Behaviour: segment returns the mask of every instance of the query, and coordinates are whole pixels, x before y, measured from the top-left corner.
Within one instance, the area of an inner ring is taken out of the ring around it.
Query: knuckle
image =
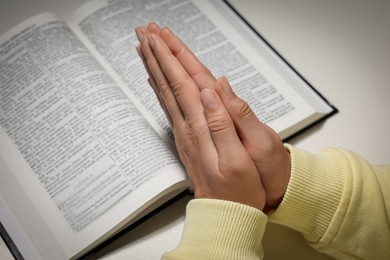
[[[190,78],[188,75],[184,75],[183,77],[179,79],[171,80],[170,85],[172,92],[173,93],[175,97],[181,96],[184,90],[186,85],[190,83]]]
[[[202,83],[207,81],[207,79],[211,74],[211,73],[205,66],[201,66],[200,70],[196,73],[193,75],[193,79],[197,82],[202,82]]]
[[[171,90],[169,84],[166,82],[162,82],[164,83],[160,83],[160,85],[159,89],[160,95],[162,99],[162,100],[166,101],[168,100],[170,95],[171,95]]]
[[[231,123],[229,119],[222,115],[218,114],[217,115],[211,116],[207,119],[208,127],[210,131],[214,133],[219,132],[221,132],[229,128]]]
[[[180,147],[180,150],[183,152],[182,156],[190,161],[192,156],[193,158],[195,150],[196,152],[200,146],[204,143],[207,138],[208,131],[207,129],[207,125],[203,124],[201,120],[189,120],[180,124],[176,125],[174,131],[176,146]]]
[[[234,106],[233,110],[235,115],[241,117],[245,117],[252,116],[253,112],[248,103],[242,100],[243,99],[238,99]]]
[[[181,91],[179,90],[183,88],[182,87],[183,83],[179,80],[177,79],[175,80],[170,80],[169,85],[173,93],[176,93]]]
[[[188,75],[184,75],[184,76],[178,79],[170,80],[170,82],[166,82],[160,83],[160,93],[163,99],[166,100],[166,98],[172,94],[176,98],[180,98],[183,94],[184,90],[185,92],[186,85],[190,84],[191,79]]]
[[[184,47],[184,46],[180,46],[182,47],[176,50],[175,51],[174,55],[178,58],[180,59],[181,58],[186,56],[187,54],[188,56],[188,52],[187,48]]]

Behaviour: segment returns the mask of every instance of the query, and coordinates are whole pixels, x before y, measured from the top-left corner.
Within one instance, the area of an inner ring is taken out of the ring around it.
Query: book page
[[[117,79],[122,82],[128,93],[139,101],[142,107],[140,111],[146,111],[147,118],[153,118],[159,127],[169,134],[169,125],[151,89],[146,82],[147,76],[145,71],[136,52],[135,47],[138,43],[134,30],[138,25],[145,25],[153,20],[160,25],[170,27],[189,47],[195,54],[211,71],[217,77],[226,76],[239,96],[248,102],[260,120],[274,128],[284,138],[288,134],[283,131],[305,118],[315,113],[314,109],[300,96],[289,85],[244,38],[240,37],[240,32],[230,25],[227,17],[219,13],[218,5],[210,1],[178,1],[172,0],[156,2],[151,1],[131,0],[118,2],[101,0],[88,3],[78,10],[75,16],[76,31],[84,36],[81,36],[112,71]]]
[[[1,146],[0,155],[15,175],[57,238],[68,252],[77,252],[126,218],[145,204],[160,192],[185,179],[185,174],[179,161],[157,134],[149,125],[123,92],[66,25],[51,15],[42,15],[27,21],[0,39],[0,140]],[[96,237],[89,236],[91,230]]]

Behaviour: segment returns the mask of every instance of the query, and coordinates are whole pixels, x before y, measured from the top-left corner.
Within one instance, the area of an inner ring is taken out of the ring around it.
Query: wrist
[[[263,210],[265,212],[269,212],[269,211],[277,208],[283,200],[290,180],[291,172],[291,156],[290,151],[287,144],[284,148],[285,148],[285,153],[281,157],[281,162],[279,165],[279,171],[276,173],[278,176],[277,180],[272,183],[274,186],[269,189],[273,192],[268,194],[267,195],[267,202]]]

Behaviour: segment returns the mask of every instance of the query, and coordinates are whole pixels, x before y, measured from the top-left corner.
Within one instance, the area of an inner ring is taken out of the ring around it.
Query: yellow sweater
[[[187,205],[186,220],[181,241],[176,249],[163,255],[163,259],[263,259],[263,249],[261,243],[267,220],[289,227],[300,232],[304,237],[309,245],[317,250],[337,259],[390,259],[390,166],[373,166],[356,154],[340,149],[324,149],[316,156],[286,144],[291,153],[292,163],[291,177],[286,193],[282,202],[278,208],[267,216],[257,209],[237,203],[219,200],[207,199],[194,199]]]

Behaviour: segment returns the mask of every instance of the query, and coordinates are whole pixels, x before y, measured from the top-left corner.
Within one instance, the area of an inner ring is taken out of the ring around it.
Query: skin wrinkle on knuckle
[[[198,151],[198,149],[205,140],[206,132],[204,128],[201,123],[193,123],[183,122],[176,127],[175,136],[181,137],[176,139],[176,146],[182,150],[184,158],[186,162],[191,162],[191,158],[196,158]]]
[[[209,126],[210,131],[215,133],[222,132],[229,128],[231,122],[227,118],[222,115],[218,114],[219,115],[210,116],[212,117],[207,118],[208,128]]]
[[[173,80],[170,81],[170,87],[175,97],[180,97],[185,89],[185,87],[186,85],[191,83],[191,79],[188,75],[184,75],[182,78]]]
[[[165,82],[161,82],[159,85],[159,94],[161,98],[164,102],[164,103],[168,102],[169,98],[171,94],[171,90],[169,85]]]
[[[240,99],[237,99],[232,106],[234,115],[238,117],[248,117],[252,116],[253,112],[248,103]]]
[[[188,131],[186,135],[186,139],[190,144],[192,146],[197,150],[197,148],[201,146],[202,142],[205,138],[204,137],[205,134],[204,131],[200,131],[196,132],[192,131]]]

